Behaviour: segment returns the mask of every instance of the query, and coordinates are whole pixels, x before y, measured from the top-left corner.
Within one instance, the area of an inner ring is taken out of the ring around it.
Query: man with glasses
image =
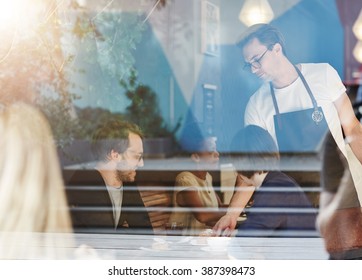
[[[359,198],[362,199],[362,127],[355,115],[350,101],[346,93],[346,89],[336,71],[328,63],[305,63],[294,65],[286,56],[283,36],[277,29],[268,24],[258,24],[250,27],[241,37],[237,44],[242,51],[245,63],[244,68],[250,71],[262,80],[263,84],[250,98],[245,111],[244,125],[256,125],[262,127],[270,133],[278,147],[280,152],[306,152],[318,149],[329,129],[337,145],[347,160]],[[226,229],[234,229],[236,221],[229,217],[224,217],[216,224],[215,229],[219,232]]]
[[[249,101],[245,113],[245,125],[254,124],[262,127],[270,133],[278,145],[280,151],[310,151],[316,148],[329,128],[342,151],[346,150],[341,127],[345,135],[350,142],[349,144],[357,158],[362,162],[362,128],[355,116],[344,86],[336,71],[327,63],[312,63],[292,64],[286,55],[283,36],[277,29],[267,24],[258,24],[249,28],[239,41],[237,45],[241,48],[245,63],[244,68],[250,71],[265,82],[253,95]],[[288,119],[292,120],[293,125],[289,126]],[[313,132],[308,135],[304,133],[306,131]],[[308,114],[306,118],[300,114]],[[307,127],[310,122],[311,128]],[[314,142],[311,138],[315,138]]]
[[[126,233],[132,232],[147,233],[153,233],[152,226],[145,206],[137,186],[131,183],[135,181],[137,167],[138,168],[143,166],[143,149],[142,134],[138,126],[127,122],[115,121],[109,121],[100,126],[93,136],[92,149],[97,161],[95,170],[88,171],[86,175],[84,171],[80,170],[72,174],[72,178],[68,179],[66,185],[77,185],[98,186],[98,190],[89,191],[88,200],[85,194],[78,190],[68,189],[68,198],[72,213],[73,223],[76,228],[91,228],[120,230]],[[90,209],[85,211],[82,209]]]

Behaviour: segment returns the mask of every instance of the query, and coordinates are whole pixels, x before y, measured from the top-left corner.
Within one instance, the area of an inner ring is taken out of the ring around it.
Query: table
[[[11,235],[16,238],[19,255],[15,259],[53,259],[52,255],[47,255],[48,248],[57,252],[63,252],[72,259],[134,260],[226,260],[230,259],[251,260],[324,260],[328,259],[328,255],[324,248],[323,238],[318,237],[230,237],[228,244],[217,250],[210,248],[207,243],[207,238],[220,240],[219,237],[168,236],[164,235],[127,234],[103,233],[77,233],[73,234],[39,233],[26,234],[20,233]],[[0,233],[0,244],[5,244],[2,239]],[[79,250],[82,246],[86,244],[86,249]],[[46,243],[47,239],[51,242]]]
[[[232,237],[225,251],[214,251],[209,248],[204,237],[192,237],[153,235],[134,235],[112,234],[75,234],[76,246],[86,244],[94,248],[98,255],[102,258],[108,259],[137,260],[173,260],[184,259],[188,260],[235,259],[246,259],[251,260],[260,259],[271,260],[269,259],[288,260],[305,260],[328,259],[328,255],[324,248],[323,238],[315,237],[308,238],[286,237],[273,238],[257,237]]]

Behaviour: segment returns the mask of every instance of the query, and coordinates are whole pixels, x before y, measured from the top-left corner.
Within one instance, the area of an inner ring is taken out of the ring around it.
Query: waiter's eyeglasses
[[[262,68],[261,67],[261,61],[265,55],[270,49],[268,47],[265,52],[258,58],[251,62],[248,62],[244,64],[243,69],[246,70],[251,71],[251,69],[252,67],[256,69]]]

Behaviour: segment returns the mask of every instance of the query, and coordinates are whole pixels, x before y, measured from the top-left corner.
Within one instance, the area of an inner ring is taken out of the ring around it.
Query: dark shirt
[[[123,186],[123,198],[122,202],[121,215],[116,230],[114,223],[112,203],[103,179],[98,170],[64,170],[63,175],[65,183],[68,202],[70,209],[73,226],[75,232],[112,232],[116,231],[122,233],[132,233],[153,234],[153,230],[148,213],[136,184]]]
[[[238,228],[237,236],[247,236],[251,235],[274,236],[282,235],[287,230],[294,230],[298,231],[307,230],[315,230],[316,211],[312,206],[309,200],[299,185],[291,178],[282,172],[273,171],[268,173],[260,187],[255,192],[252,198],[253,202],[252,206],[246,210],[247,216],[247,220],[242,223]]]

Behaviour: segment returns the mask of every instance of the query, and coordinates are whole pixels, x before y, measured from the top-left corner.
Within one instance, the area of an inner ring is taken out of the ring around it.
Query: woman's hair
[[[250,177],[257,172],[279,170],[279,163],[280,157],[277,146],[268,131],[256,125],[248,125],[239,131],[232,140],[230,150],[242,153],[241,159],[245,160],[247,164],[241,164],[237,159],[234,163],[235,167],[242,172],[244,176]]]
[[[14,104],[0,111],[0,227],[0,258],[30,258],[34,257],[49,258],[65,257],[56,247],[65,248],[73,243],[70,237],[64,239],[55,233],[71,233],[72,229],[60,167],[50,127],[46,119],[37,109],[25,104]]]

